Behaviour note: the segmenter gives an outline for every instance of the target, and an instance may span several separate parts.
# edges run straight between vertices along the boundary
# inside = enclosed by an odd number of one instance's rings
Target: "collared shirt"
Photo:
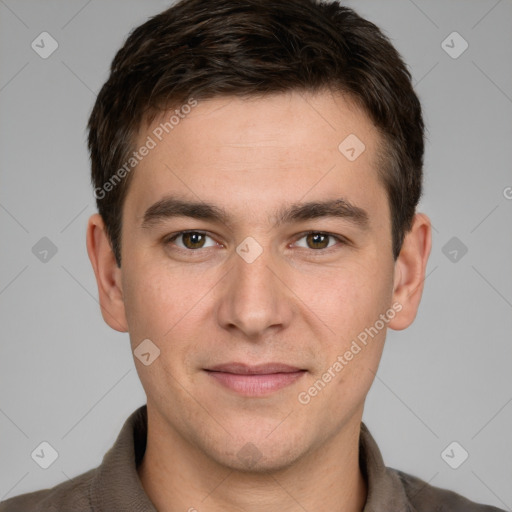
[[[147,406],[144,405],[132,413],[123,426],[112,448],[105,455],[100,466],[54,487],[21,495],[0,503],[0,512],[58,512],[157,512],[143,488],[137,472],[137,467],[142,460],[145,451],[147,434]],[[363,512],[505,512],[497,508],[474,503],[454,492],[431,486],[422,480],[406,473],[385,466],[379,449],[365,424],[361,422],[360,441],[360,466],[367,483],[368,496]]]

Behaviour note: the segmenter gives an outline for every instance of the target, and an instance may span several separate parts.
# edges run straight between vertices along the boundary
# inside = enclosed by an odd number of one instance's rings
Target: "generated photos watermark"
[[[348,350],[345,351],[343,355],[338,355],[336,359],[322,375],[321,378],[317,379],[308,389],[299,393],[298,398],[299,403],[306,405],[324,389],[343,369],[358,354],[367,346],[370,337],[372,340],[403,308],[399,302],[395,302],[385,313],[381,314],[372,326],[366,328],[357,335],[356,339],[353,340]]]
[[[157,127],[152,130],[152,134],[147,136],[145,141],[126,161],[102,186],[94,188],[94,194],[95,198],[101,200],[119,184],[138,164],[141,161],[162,141],[165,135],[170,133],[192,110],[199,103],[194,99],[189,97],[189,100],[178,109],[176,109],[172,112],[167,121],[160,123]]]

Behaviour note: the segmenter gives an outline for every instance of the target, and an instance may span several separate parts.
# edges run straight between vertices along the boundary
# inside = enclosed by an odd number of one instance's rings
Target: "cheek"
[[[318,294],[316,301],[320,310],[319,316],[331,329],[327,337],[322,337],[323,353],[311,382],[329,381],[328,388],[319,402],[325,401],[332,407],[357,406],[368,391],[374,379],[374,375],[377,371],[384,344],[387,324],[382,325],[380,315],[389,310],[392,293],[392,275],[383,264],[378,269],[375,260],[362,260],[336,272],[332,272],[329,284],[329,293]],[[317,383],[322,388],[322,382]]]
[[[142,265],[138,266],[134,262],[125,269],[123,275],[123,294],[130,335],[135,343],[141,338],[159,339],[172,327],[174,318],[179,315],[183,302],[176,299],[176,283],[173,283],[171,276],[154,268]]]
[[[389,270],[378,266],[375,261],[352,262],[346,267],[329,271],[321,281],[317,281],[313,289],[309,287],[310,299],[311,308],[319,312],[319,316],[335,331],[335,338],[346,340],[356,335],[363,329],[374,323],[382,312],[383,314],[389,306],[389,302],[392,296],[392,276],[386,279],[382,277],[389,274]]]
[[[185,268],[174,268],[164,262],[153,263],[149,262],[137,265],[135,258],[132,265],[126,268],[123,281],[124,299],[132,344],[136,345],[146,338],[153,340],[160,348],[162,353],[172,348],[172,360],[176,359],[185,348],[189,340],[194,339],[194,333],[204,322],[204,317],[211,306],[211,297],[208,293],[218,279],[200,272],[194,274]]]

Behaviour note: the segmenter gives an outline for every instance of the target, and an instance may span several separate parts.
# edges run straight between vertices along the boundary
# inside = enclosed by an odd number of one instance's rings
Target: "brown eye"
[[[322,250],[329,249],[336,245],[343,245],[347,243],[344,238],[327,233],[323,232],[316,232],[312,231],[304,234],[295,242],[295,245],[305,249],[311,249],[315,250],[319,252]]]
[[[307,243],[309,248],[316,249],[323,249],[328,248],[330,235],[325,234],[321,233],[309,233],[306,237]]]
[[[196,249],[201,248],[204,244],[205,239],[205,235],[201,233],[192,232],[182,234],[182,239],[185,246],[190,249]]]
[[[214,241],[209,245],[205,245],[207,237],[211,239],[206,233],[195,231],[187,231],[178,233],[166,240],[166,244],[172,245],[173,243],[178,247],[183,249],[194,250],[201,249],[206,247],[210,247],[215,245]],[[178,243],[179,240],[182,243]]]

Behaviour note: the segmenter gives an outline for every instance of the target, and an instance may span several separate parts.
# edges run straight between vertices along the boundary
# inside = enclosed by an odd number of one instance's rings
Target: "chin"
[[[242,473],[253,475],[275,473],[286,470],[294,464],[300,456],[296,453],[292,453],[291,450],[286,450],[286,447],[268,447],[262,450],[255,445],[249,442],[244,444],[236,453],[229,453],[217,460],[218,463],[232,470]]]
[[[304,437],[295,432],[290,432],[283,429],[280,433],[274,432],[269,435],[270,429],[263,434],[259,433],[254,435],[242,430],[240,435],[224,438],[223,442],[219,442],[209,446],[205,453],[209,453],[210,457],[217,463],[229,469],[243,473],[257,474],[272,473],[285,470],[293,465],[308,452]]]

